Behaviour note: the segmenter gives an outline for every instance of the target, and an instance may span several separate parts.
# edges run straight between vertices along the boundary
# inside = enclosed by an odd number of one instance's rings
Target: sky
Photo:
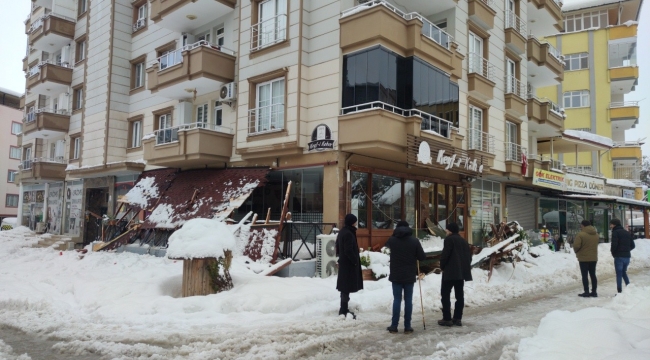
[[[2,9],[0,13],[0,31],[3,35],[0,39],[0,87],[22,93],[24,92],[25,78],[22,69],[22,60],[26,53],[26,36],[24,32],[24,21],[29,14],[31,1],[27,0],[1,0]],[[646,142],[642,149],[644,155],[650,155],[650,65],[640,67],[640,76],[636,90],[626,96],[625,101],[640,101],[641,113],[638,125],[634,129],[626,131],[626,140],[631,141],[646,137]],[[642,8],[639,24],[637,41],[638,45],[637,57],[641,63],[644,59],[650,59],[650,46],[643,46],[643,44],[650,44],[650,4],[646,2]],[[564,2],[571,3],[585,0],[567,0]],[[6,6],[11,2],[11,6]]]

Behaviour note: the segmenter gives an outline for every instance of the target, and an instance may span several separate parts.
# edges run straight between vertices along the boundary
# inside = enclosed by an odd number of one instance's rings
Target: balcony
[[[204,41],[200,41],[169,53],[159,58],[147,69],[148,77],[148,88],[151,92],[170,99],[178,99],[190,97],[192,93],[204,94],[218,90],[220,85],[233,81],[235,73],[235,59],[234,52],[225,48],[210,44]]]
[[[28,63],[28,56],[25,56],[22,61],[23,65],[22,69],[25,73],[28,69],[29,68]]]
[[[339,117],[339,150],[394,160],[405,160],[407,145],[407,134],[423,138],[446,147],[462,148],[462,136],[450,121],[413,109],[406,110],[381,102],[373,102],[364,104],[343,108]]]
[[[541,42],[533,36],[529,36],[527,41],[528,75],[528,79],[533,87],[538,88],[557,85],[564,80],[564,58],[556,48],[546,42]]]
[[[52,8],[53,0],[32,0],[33,4],[36,6],[38,6],[50,9]]]
[[[471,96],[484,100],[491,100],[493,97],[493,90],[496,84],[495,81],[495,72],[494,67],[488,60],[483,58],[478,54],[470,53],[468,57],[468,90]]]
[[[548,99],[542,99],[532,96],[530,96],[527,101],[527,114],[529,121],[529,130],[534,130],[541,137],[548,137],[553,136],[564,131],[564,121],[565,117],[564,113],[559,106]]]
[[[216,19],[218,19],[233,11],[237,1],[231,0],[150,0],[150,19],[158,26],[177,32],[190,32]]]
[[[468,0],[468,14],[471,20],[486,30],[491,30],[494,26],[494,19],[496,14],[494,0]]]
[[[522,173],[522,167],[524,156],[526,153],[526,148],[521,147],[521,145],[515,143],[507,142],[503,145],[505,145],[505,175],[509,177],[521,177],[527,175]]]
[[[27,76],[26,87],[29,92],[36,93],[42,95],[53,95],[67,91],[72,81],[72,68],[66,66],[58,65],[46,61],[38,64],[29,69]]]
[[[69,44],[74,38],[76,20],[52,13],[50,13],[32,22],[29,32],[29,44],[31,48],[47,52],[52,54]]]
[[[636,55],[637,43],[635,38],[630,41],[611,43],[609,45],[609,75],[611,83],[611,94],[626,94],[634,90],[638,82],[639,74],[639,69],[637,63],[637,53]]]
[[[641,166],[615,166],[613,170],[613,179],[624,179],[629,180],[636,183],[640,183],[640,177],[642,170],[643,170]]]
[[[627,130],[633,128],[638,122],[640,115],[640,110],[638,101],[627,101],[623,102],[611,102],[609,108],[609,116],[613,126],[619,130]]]
[[[405,57],[414,55],[450,74],[457,79],[462,78],[462,61],[464,57],[458,52],[452,36],[437,27],[417,12],[406,13],[398,9],[391,4],[382,0],[374,0],[342,12],[340,20],[340,46],[344,54],[382,43],[392,50]],[[426,2],[432,6],[442,4],[442,2]]]
[[[18,174],[16,182],[21,182],[25,183],[47,181],[64,181],[66,176],[65,170],[67,166],[65,159],[61,156],[56,158],[38,158],[27,160],[23,160],[19,166],[20,170]]]
[[[513,76],[505,77],[505,108],[508,113],[516,117],[520,117],[526,115],[527,93],[527,86],[518,79]]]
[[[211,164],[229,162],[233,152],[233,133],[231,129],[206,123],[192,123],[155,131],[154,136],[144,140],[144,159],[150,165],[185,168],[204,167]]]
[[[561,5],[562,1],[558,0],[527,0],[527,16],[529,20],[528,26],[531,34],[535,34],[539,36],[544,36],[564,31],[564,22],[562,14]],[[532,18],[536,21],[531,21]]]
[[[511,11],[505,11],[505,24],[504,29],[506,46],[518,55],[523,54],[526,50],[527,28],[526,23],[513,12]]]
[[[611,149],[611,156],[612,160],[616,160],[620,161],[625,160],[635,160],[642,161],[642,151],[641,146],[644,144],[637,141],[632,142],[614,142],[614,148]]]
[[[494,166],[495,152],[495,138],[494,136],[476,129],[469,129],[467,133],[467,150],[469,158],[485,158],[490,168]]]
[[[609,40],[615,40],[627,38],[634,38],[637,36],[638,24],[633,24],[629,26],[625,25],[615,26],[609,28]]]
[[[548,171],[563,172],[564,165],[558,160],[552,159],[551,157],[544,155],[531,155],[527,158],[528,166],[528,172],[523,176],[532,177],[535,171],[540,169]]]
[[[67,110],[56,110],[45,108],[41,108],[32,113],[26,114],[23,127],[23,140],[25,141],[37,138],[41,138],[61,136],[67,133],[69,129],[70,115]]]

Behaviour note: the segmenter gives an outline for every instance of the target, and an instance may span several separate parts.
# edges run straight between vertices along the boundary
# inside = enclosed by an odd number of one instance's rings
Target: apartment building
[[[560,4],[550,0],[442,0],[438,1],[278,0],[37,0],[26,24],[29,45],[23,68],[27,73],[20,176],[22,224],[33,226],[43,222],[50,232],[67,234],[84,244],[97,238],[96,218],[120,211],[120,200],[143,171],[162,168],[189,170],[261,167],[270,169],[265,186],[255,189],[232,216],[239,219],[251,210],[263,216],[270,207],[276,219],[289,181],[292,185],[289,206],[294,221],[341,223],[347,212],[358,214],[360,246],[381,246],[399,218],[424,229],[427,219],[442,226],[450,220],[461,224],[463,234],[480,244],[487,225],[508,217],[506,198],[508,184],[533,184],[527,154],[539,148],[540,138],[562,136],[565,119],[555,100],[540,91],[561,84],[564,77],[562,54],[546,37],[564,29]],[[591,142],[576,140],[580,147],[591,150]],[[197,187],[192,199],[203,196]]]
[[[15,178],[20,160],[21,152],[18,146],[18,139],[17,135],[22,132],[22,113],[19,109],[19,105],[21,94],[12,91],[4,88],[0,88],[0,125],[3,129],[0,133],[0,141],[3,145],[0,149],[0,173],[6,176],[6,180],[0,182],[0,199],[4,199],[0,206],[0,220],[7,217],[15,217],[18,211],[19,191]]]

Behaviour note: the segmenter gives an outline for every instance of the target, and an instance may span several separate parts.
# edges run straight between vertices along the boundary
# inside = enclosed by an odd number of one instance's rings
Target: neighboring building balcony
[[[22,61],[23,65],[23,67],[22,67],[24,72],[25,72],[29,69],[28,62],[28,56],[25,56]]]
[[[233,149],[233,134],[232,129],[207,123],[192,123],[155,131],[152,136],[145,136],[143,143],[144,151],[144,158],[149,165],[184,168],[201,167],[230,161]]]
[[[469,158],[486,158],[488,162],[488,165],[491,169],[494,165],[495,153],[495,139],[494,135],[475,129],[468,129],[467,134],[467,150]]]
[[[23,160],[19,166],[20,171],[18,173],[16,182],[25,182],[23,183],[46,181],[64,181],[66,176],[65,170],[67,166],[66,160],[62,157],[58,157],[56,158],[36,158],[28,160]]]
[[[530,33],[540,35],[546,35],[564,31],[564,20],[562,14],[562,0],[527,0],[527,10],[528,26]]]
[[[639,183],[641,178],[641,173],[643,170],[641,166],[615,166],[613,170],[613,179],[624,179],[629,180],[636,183]]]
[[[52,54],[69,44],[74,38],[76,20],[52,13],[50,13],[33,21],[31,24],[29,32],[29,44],[32,48]]]
[[[27,76],[26,87],[29,92],[45,95],[53,95],[67,91],[72,82],[72,75],[73,69],[67,66],[54,64],[48,61],[45,61],[38,64],[29,69]]]
[[[640,110],[638,101],[626,101],[622,102],[614,102],[610,103],[609,110],[609,117],[612,122],[612,124],[620,130],[627,130],[633,128],[638,122],[640,114]]]
[[[205,41],[200,41],[194,44],[188,45],[159,57],[147,70],[148,76],[148,90],[161,96],[172,99],[178,99],[190,97],[194,93],[204,94],[218,90],[220,85],[233,81],[235,74],[235,63],[236,59],[234,51],[211,44]]]
[[[505,142],[505,170],[506,176],[515,176],[519,177],[527,175],[522,173],[522,166],[527,149],[516,143],[509,142]]]
[[[539,88],[548,86],[557,85],[564,80],[564,58],[558,50],[550,44],[546,42],[541,42],[532,35],[528,37],[527,45],[528,73],[528,80],[534,88]]]
[[[562,132],[564,131],[564,126],[565,114],[559,106],[548,99],[529,96],[527,103],[527,114],[529,121],[541,125],[551,126],[555,131]]]
[[[505,77],[505,108],[508,113],[516,117],[518,117],[526,115],[527,93],[527,86],[514,76]]]
[[[630,38],[636,38],[638,28],[638,24],[632,24],[630,25],[623,25],[610,27],[608,28],[609,32],[609,41],[614,40]]]
[[[609,75],[611,83],[612,94],[626,94],[634,90],[638,82],[639,72],[636,53],[637,45],[636,39],[630,39],[630,41],[619,42],[609,44]]]
[[[604,177],[604,175],[596,170],[597,169],[593,169],[589,166],[580,166],[576,167],[566,167],[565,172],[570,173],[592,176],[597,177]]]
[[[468,15],[476,24],[480,25],[483,29],[488,30],[492,29],[494,26],[494,19],[496,15],[494,0],[468,0]]]
[[[55,137],[63,135],[67,133],[69,129],[70,119],[70,113],[66,110],[56,110],[45,108],[41,108],[32,113],[29,113],[25,115],[23,127],[23,140],[25,141],[37,138]]]
[[[407,146],[407,134],[443,144],[448,147],[462,148],[462,141],[464,137],[458,133],[458,129],[449,121],[415,109],[406,110],[381,102],[377,101],[369,103],[342,108],[339,118],[339,149],[343,151],[395,160],[404,160]]]
[[[36,6],[45,7],[43,8],[51,9],[53,4],[53,0],[32,0],[32,3]]]
[[[505,19],[505,24],[504,28],[505,36],[505,42],[507,47],[518,55],[525,53],[526,49],[527,29],[526,23],[513,12],[511,11],[504,11]]]
[[[406,13],[398,9],[394,5],[382,0],[373,0],[343,11],[340,20],[340,47],[344,53],[349,53],[375,45],[383,45],[403,56],[416,56],[458,79],[462,78],[462,61],[464,57],[457,51],[458,45],[454,42],[453,37],[429,21],[417,12]]]
[[[232,0],[150,0],[150,19],[158,26],[177,32],[188,32],[198,28],[233,11],[237,1]],[[257,6],[254,2],[253,6]]]
[[[495,81],[495,72],[494,67],[488,60],[483,58],[478,54],[470,53],[468,57],[468,90],[470,95],[485,100],[491,100],[493,97],[493,91],[496,84]]]
[[[564,164],[560,161],[554,159],[549,156],[545,155],[530,155],[527,159],[528,164],[527,177],[533,177],[534,171],[540,169],[548,171],[553,171],[563,173],[565,168]]]
[[[630,142],[614,142],[614,146],[611,150],[611,156],[612,160],[635,160],[642,161],[642,151],[641,147],[643,144],[637,141],[632,141]]]

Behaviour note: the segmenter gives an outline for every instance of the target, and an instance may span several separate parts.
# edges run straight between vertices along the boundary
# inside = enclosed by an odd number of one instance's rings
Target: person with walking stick
[[[440,263],[440,267],[443,272],[441,284],[441,296],[443,319],[438,321],[438,324],[442,326],[462,326],[462,317],[464,305],[464,281],[472,281],[471,268],[471,253],[469,245],[466,240],[459,235],[459,226],[455,223],[448,223],[446,227],[447,236],[444,240],[443,250],[441,256]],[[453,318],[451,315],[451,307],[450,294],[453,287],[456,299]]]
[[[393,234],[388,240],[385,246],[390,249],[390,271],[389,280],[392,284],[393,296],[393,304],[391,325],[386,329],[391,333],[397,333],[402,299],[404,300],[404,333],[409,334],[413,332],[411,325],[412,309],[412,300],[414,284],[418,273],[418,261],[427,259],[419,240],[413,236],[413,232],[407,221],[399,221],[396,225]]]

